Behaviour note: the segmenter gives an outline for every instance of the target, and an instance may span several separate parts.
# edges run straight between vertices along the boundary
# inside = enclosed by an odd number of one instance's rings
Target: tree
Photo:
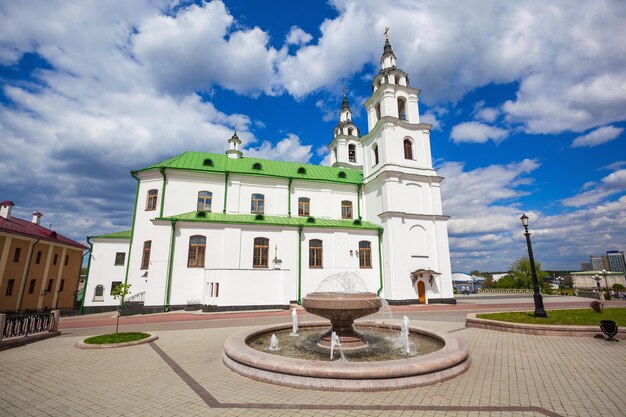
[[[532,275],[530,262],[528,257],[524,256],[517,260],[511,265],[510,272],[514,278],[516,283],[516,288],[533,288],[532,279]],[[542,270],[540,262],[535,261],[535,265],[539,287],[543,289],[547,288],[543,279],[549,275]]]
[[[119,283],[111,293],[115,299],[119,299],[120,301],[118,308],[115,333],[118,333],[119,324],[119,320],[124,303],[125,297],[131,293],[130,290],[131,284],[123,283]]]
[[[617,283],[615,283],[612,285],[612,289],[615,291],[624,291],[626,290],[626,286],[625,288],[624,285]]]

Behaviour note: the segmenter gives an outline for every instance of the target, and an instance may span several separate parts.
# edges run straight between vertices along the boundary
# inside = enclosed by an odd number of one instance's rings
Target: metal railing
[[[56,331],[58,328],[58,319],[60,314],[58,310],[44,313],[35,313],[18,315],[14,315],[1,317],[0,324],[2,327],[0,335],[0,340],[19,337],[25,337],[34,334]]]
[[[137,293],[125,298],[125,303],[128,302],[144,302],[145,294],[145,292],[141,292]]]

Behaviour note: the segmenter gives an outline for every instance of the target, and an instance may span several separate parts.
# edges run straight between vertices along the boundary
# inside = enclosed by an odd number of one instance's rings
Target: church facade
[[[332,167],[244,157],[236,132],[229,140],[225,154],[188,152],[131,173],[138,183],[131,230],[88,238],[91,250],[83,307],[86,312],[109,309],[118,304],[109,293],[119,282],[132,284],[130,300],[147,312],[200,306],[209,311],[240,309],[285,308],[316,288],[323,279],[332,274],[354,272],[360,276],[369,291],[376,292],[391,304],[414,303],[454,303],[446,217],[442,213],[440,186],[442,179],[432,167],[430,147],[430,125],[420,122],[418,103],[419,90],[410,86],[408,74],[396,67],[396,55],[386,39],[380,70],[372,82],[372,95],[366,102],[368,133],[362,136],[351,120],[351,111],[345,95],[330,145]]]

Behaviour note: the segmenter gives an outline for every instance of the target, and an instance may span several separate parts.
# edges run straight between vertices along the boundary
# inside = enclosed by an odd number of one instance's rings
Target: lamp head
[[[520,219],[524,227],[527,227],[529,223],[529,221],[528,223],[529,217],[524,214],[523,214]]]

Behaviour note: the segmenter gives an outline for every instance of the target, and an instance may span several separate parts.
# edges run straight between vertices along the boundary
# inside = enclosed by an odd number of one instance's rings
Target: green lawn
[[[557,310],[547,310],[548,318],[535,318],[532,312],[513,312],[495,313],[477,314],[477,318],[487,319],[500,321],[533,324],[573,325],[599,325],[600,320],[613,320],[620,326],[626,326],[626,308],[606,308],[603,313],[597,313],[590,308],[585,309]]]
[[[135,341],[143,339],[150,337],[150,335],[146,333],[136,332],[127,332],[123,333],[107,334],[92,337],[85,339],[84,343],[91,344],[111,344],[128,342]]]

